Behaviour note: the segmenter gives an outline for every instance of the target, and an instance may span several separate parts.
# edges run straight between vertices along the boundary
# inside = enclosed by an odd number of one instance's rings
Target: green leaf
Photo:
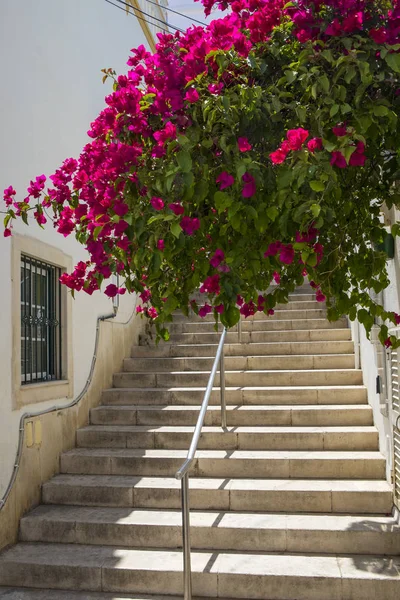
[[[288,83],[291,84],[296,78],[296,72],[289,70],[287,70],[283,73],[285,73],[285,76]]]
[[[325,75],[318,79],[318,83],[325,93],[328,93],[330,88],[328,77]]]
[[[314,218],[318,218],[319,214],[320,214],[321,206],[318,204],[314,204],[316,203],[312,204],[310,208],[311,212],[312,213]]]
[[[307,259],[306,264],[312,266],[310,267],[314,267],[317,265],[317,261],[318,259],[316,254],[314,253],[313,253],[309,255]]]
[[[331,107],[330,112],[330,117],[332,117],[336,115],[339,111],[340,108],[338,104],[335,104]]]
[[[386,106],[382,105],[374,105],[372,111],[373,109],[373,114],[376,116],[385,116],[389,113],[389,109]]]
[[[223,212],[224,210],[232,205],[233,199],[226,193],[221,191],[217,191],[214,195],[214,199],[215,205],[219,213]]]
[[[308,183],[313,191],[320,192],[324,191],[325,187],[325,184],[321,181],[317,180],[313,180]]]
[[[396,53],[390,53],[385,56],[385,60],[388,65],[391,69],[397,73],[400,73],[400,54]]]
[[[274,207],[269,207],[266,211],[266,212],[268,216],[271,221],[275,221],[276,217],[279,215],[279,211],[276,207],[272,206]]]
[[[177,155],[177,161],[179,166],[184,173],[187,173],[191,171],[192,167],[192,159],[190,155],[186,150],[181,150]]]
[[[175,222],[171,224],[171,232],[174,236],[175,238],[179,238],[180,234],[182,231],[182,229],[180,225],[176,220]]]

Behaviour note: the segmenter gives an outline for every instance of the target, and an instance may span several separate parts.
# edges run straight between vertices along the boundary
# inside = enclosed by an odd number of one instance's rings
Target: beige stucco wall
[[[87,392],[78,404],[72,407],[58,410],[37,417],[25,419],[25,430],[33,424],[33,432],[37,432],[41,438],[40,443],[36,443],[27,448],[28,436],[24,434],[24,442],[16,479],[6,503],[0,511],[0,549],[17,541],[19,519],[29,510],[41,501],[41,485],[59,472],[59,459],[62,452],[74,447],[77,429],[88,423],[90,409],[99,404],[102,390],[112,386],[112,374],[121,369],[123,359],[130,354],[131,346],[138,343],[138,337],[145,322],[139,317],[133,316],[126,324],[112,320],[100,322],[99,339],[97,357],[92,380]]]

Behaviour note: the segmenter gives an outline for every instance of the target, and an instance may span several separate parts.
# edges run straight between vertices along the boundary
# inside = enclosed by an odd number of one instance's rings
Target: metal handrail
[[[191,444],[186,459],[180,468],[176,473],[176,478],[181,481],[182,521],[183,550],[184,572],[184,600],[192,600],[192,594],[191,567],[190,526],[189,485],[189,470],[195,456],[203,425],[218,366],[220,363],[220,384],[221,406],[221,428],[226,428],[225,374],[224,361],[224,344],[227,330],[224,326],[208,382],[198,418],[193,435]]]

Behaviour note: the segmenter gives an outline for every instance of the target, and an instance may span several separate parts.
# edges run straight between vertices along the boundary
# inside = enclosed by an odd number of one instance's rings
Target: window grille
[[[22,254],[21,259],[21,385],[62,379],[61,298],[61,285],[59,281],[61,274],[61,268]]]

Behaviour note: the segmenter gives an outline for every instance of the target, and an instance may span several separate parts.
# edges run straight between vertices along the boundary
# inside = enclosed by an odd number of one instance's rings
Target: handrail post
[[[220,358],[220,387],[221,409],[221,427],[225,429],[227,426],[226,409],[225,386],[225,376],[224,353],[224,348],[223,346]]]
[[[192,600],[191,560],[190,531],[190,519],[189,496],[189,480],[188,472],[186,472],[181,481],[181,490],[182,512],[183,517],[182,521],[183,531],[183,567],[184,589],[184,600]]]

